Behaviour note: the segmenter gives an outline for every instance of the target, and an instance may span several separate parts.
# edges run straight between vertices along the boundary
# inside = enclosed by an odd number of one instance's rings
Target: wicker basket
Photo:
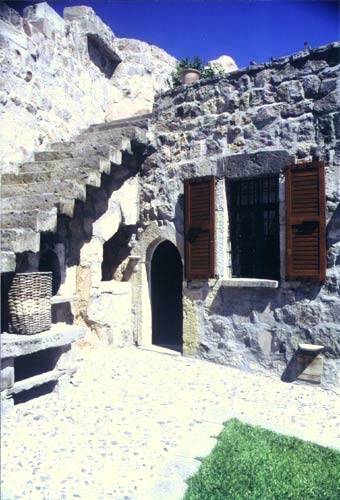
[[[19,273],[14,276],[9,293],[10,332],[15,334],[30,335],[51,329],[51,304],[52,276],[52,272],[35,272],[33,273]]]

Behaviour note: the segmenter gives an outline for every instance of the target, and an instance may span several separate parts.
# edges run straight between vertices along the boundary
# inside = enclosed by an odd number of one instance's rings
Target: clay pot
[[[191,84],[199,80],[201,75],[199,71],[195,69],[191,68],[185,68],[187,69],[183,69],[181,73],[181,80],[182,84]]]

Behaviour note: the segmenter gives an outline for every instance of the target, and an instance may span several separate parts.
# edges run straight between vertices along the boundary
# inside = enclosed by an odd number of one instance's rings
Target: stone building
[[[1,44],[7,61],[5,85],[1,91],[2,115],[9,125],[20,119],[16,136],[10,130],[3,135],[6,170],[2,178],[2,218],[3,330],[7,330],[6,297],[14,273],[50,269],[53,273],[52,317],[60,330],[79,324],[84,334],[80,344],[157,345],[178,349],[184,354],[255,371],[268,371],[290,381],[300,374],[327,387],[338,386],[340,323],[340,183],[339,42],[233,71],[224,76],[171,89],[169,77],[176,61],[160,49],[135,41],[117,39],[89,8],[67,8],[62,20],[45,3],[26,10],[23,18],[8,8],[2,10]],[[38,65],[39,57],[48,58],[49,64]],[[38,53],[42,43],[47,53]],[[307,372],[311,361],[315,370]]]

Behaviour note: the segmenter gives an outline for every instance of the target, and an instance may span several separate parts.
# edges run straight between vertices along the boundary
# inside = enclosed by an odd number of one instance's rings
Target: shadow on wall
[[[1,332],[8,332],[9,326],[9,319],[8,296],[9,290],[15,274],[13,271],[9,273],[2,273],[1,276]]]
[[[118,230],[108,241],[104,243],[103,248],[102,275],[102,281],[110,281],[113,279],[122,280],[124,276],[124,269],[122,269],[124,261],[130,255],[132,246],[131,241],[133,235],[136,231],[136,225],[130,226],[121,226]]]
[[[302,356],[300,351],[296,351],[293,355],[288,364],[284,372],[281,377],[282,382],[292,382],[298,379],[298,378],[310,365],[316,357],[317,357],[318,353],[311,353],[307,356]],[[309,380],[309,382],[313,382],[313,380]]]
[[[61,282],[61,272],[59,259],[55,251],[49,249],[41,254],[39,265],[39,272],[52,272],[52,295],[56,295],[56,294],[59,289]]]
[[[43,271],[52,271],[53,279],[53,295],[57,294],[61,284],[65,282],[67,267],[75,266],[80,264],[80,254],[82,246],[91,240],[93,232],[93,223],[107,211],[109,200],[113,192],[117,190],[130,178],[136,175],[139,168],[140,157],[136,158],[127,153],[123,153],[122,165],[113,167],[111,175],[102,174],[100,187],[86,186],[86,201],[76,200],[74,212],[72,218],[65,215],[58,215],[58,225],[56,233],[46,232],[41,233],[40,253],[26,252],[17,255],[16,262],[16,273]],[[15,273],[3,273],[1,277],[1,331],[8,331],[8,292]],[[69,305],[58,304],[52,306],[52,314],[53,322],[64,321],[70,324],[74,321]]]
[[[53,347],[40,351],[16,357],[14,361],[15,375],[15,382],[21,381],[34,376],[38,376],[46,372],[49,372],[55,369],[59,360],[61,355],[70,350],[70,346],[65,347]],[[14,400],[15,404],[26,402],[33,398],[47,394],[53,391],[57,383],[58,382],[52,381],[22,392],[14,396]]]
[[[100,70],[106,77],[106,78],[110,79],[119,64],[121,60],[109,47],[105,45],[100,37],[96,34],[88,34],[87,37],[88,53],[91,60]]]
[[[102,174],[100,187],[86,186],[86,201],[76,200],[72,218],[65,215],[58,215],[58,225],[56,233],[41,233],[41,264],[39,260],[39,254],[32,254],[32,252],[25,252],[17,256],[17,263],[16,272],[30,272],[37,271],[41,265],[45,270],[54,272],[53,294],[57,293],[60,286],[65,280],[66,274],[66,268],[80,264],[80,252],[84,244],[89,242],[93,235],[93,223],[103,215],[108,209],[109,200],[113,192],[119,190],[126,180],[136,175],[139,166],[135,159],[124,152],[122,166],[115,166],[110,175]]]
[[[173,221],[175,227],[176,241],[176,246],[178,250],[182,257],[183,273],[183,280],[185,277],[185,264],[184,259],[185,259],[184,255],[185,251],[184,246],[184,239],[185,235],[184,233],[185,229],[184,224],[185,224],[184,219],[184,194],[180,194],[177,199],[175,207],[175,217]]]

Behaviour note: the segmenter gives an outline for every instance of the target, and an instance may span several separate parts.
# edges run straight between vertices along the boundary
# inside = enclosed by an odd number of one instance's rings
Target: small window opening
[[[259,178],[236,180],[231,182],[229,192],[230,232],[231,236],[233,277],[239,277],[258,278],[279,279],[280,265],[279,230],[279,188],[278,177],[264,177]]]
[[[113,51],[102,41],[98,35],[92,34],[88,34],[87,37],[88,53],[91,60],[100,70],[107,78],[111,78],[115,70],[121,61],[118,55]]]

